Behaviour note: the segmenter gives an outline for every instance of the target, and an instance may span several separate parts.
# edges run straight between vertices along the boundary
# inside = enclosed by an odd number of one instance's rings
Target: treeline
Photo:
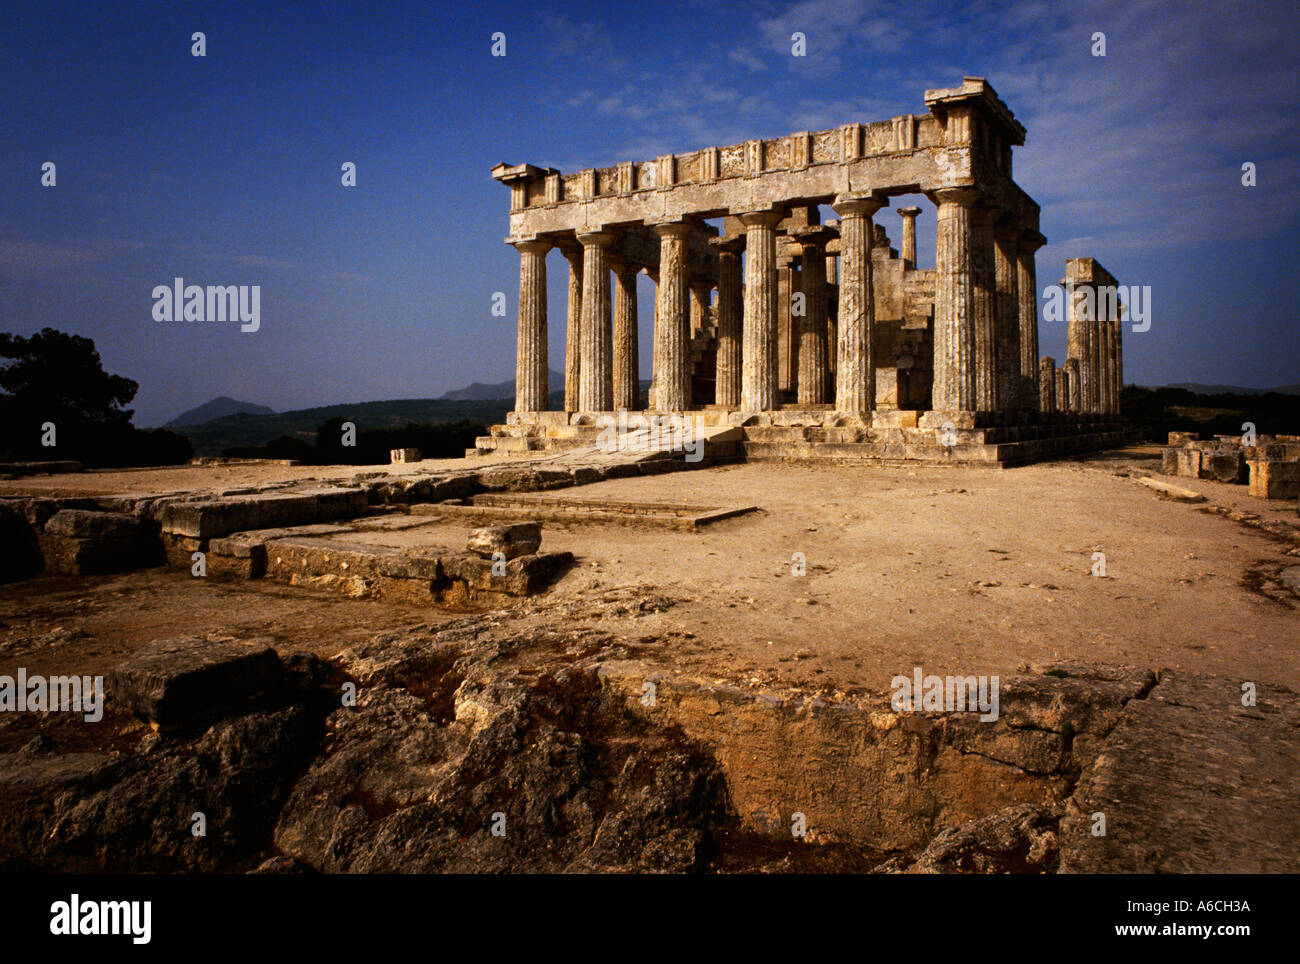
[[[0,461],[77,461],[88,467],[152,466],[185,463],[193,454],[188,438],[163,429],[143,430],[132,425],[133,410],[126,407],[136,395],[139,385],[132,379],[106,373],[92,339],[45,328],[29,337],[0,332]]]
[[[1260,394],[1200,394],[1181,388],[1147,388],[1127,385],[1123,390],[1121,404],[1124,418],[1142,433],[1144,440],[1164,443],[1171,431],[1196,432],[1204,439],[1216,435],[1242,435],[1244,423],[1253,423],[1257,435],[1300,434],[1300,395],[1272,392]]]
[[[388,464],[392,448],[417,448],[423,458],[460,458],[474,443],[476,438],[487,434],[487,430],[482,424],[465,419],[447,423],[430,423],[410,422],[400,426],[345,430],[346,418],[334,417],[319,425],[314,442],[290,436],[282,436],[262,446],[237,446],[223,450],[222,456],[238,458],[290,459],[311,465],[365,465]]]

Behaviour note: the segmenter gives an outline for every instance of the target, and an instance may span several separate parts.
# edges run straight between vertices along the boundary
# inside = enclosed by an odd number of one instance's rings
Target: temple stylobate
[[[1043,245],[1038,206],[1012,179],[1013,147],[1023,145],[1026,132],[984,78],[965,78],[959,87],[925,92],[926,113],[702,150],[567,174],[530,165],[498,165],[491,174],[510,189],[510,242],[521,256],[515,409],[493,437],[527,444],[482,444],[481,449],[526,451],[582,439],[599,414],[619,409],[691,415],[699,422],[742,429],[745,455],[802,454],[801,446],[856,445],[855,456],[1020,461],[1115,440],[1119,366],[1084,363],[1085,377],[1111,377],[1116,383],[1089,387],[1076,406],[1056,404],[1055,365],[1049,386],[1039,382],[1051,359],[1039,359],[1035,252]],[[557,249],[568,276],[564,411],[548,411],[548,328],[547,253]],[[916,207],[901,207],[901,249],[895,250],[879,218],[894,196],[922,194],[933,203],[937,238],[933,270],[916,267]],[[636,277],[643,270],[656,282],[649,398],[641,397]],[[1117,342],[1118,320],[1086,325],[1098,344]]]

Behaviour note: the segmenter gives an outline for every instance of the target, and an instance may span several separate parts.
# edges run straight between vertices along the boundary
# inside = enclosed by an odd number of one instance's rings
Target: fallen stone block
[[[395,464],[413,463],[421,461],[420,453],[418,448],[398,448],[390,450],[390,463]]]
[[[1265,459],[1248,460],[1249,470],[1249,494],[1254,497],[1266,499],[1288,499],[1300,497],[1300,460],[1292,461],[1280,461]]]
[[[108,698],[163,730],[175,730],[248,711],[262,702],[276,698],[284,684],[283,665],[268,640],[213,642],[201,637],[184,637],[153,642],[111,671],[108,680]]]
[[[498,575],[491,561],[470,553],[450,554],[442,557],[441,564],[446,577],[453,583],[462,583],[466,594],[464,599],[459,595],[460,587],[452,585],[450,601],[465,601],[474,599],[478,593],[499,593],[518,596],[533,595],[546,589],[574,560],[571,552],[549,552],[523,556],[507,561],[504,566],[504,572]]]
[[[1178,501],[1193,502],[1204,502],[1206,497],[1192,490],[1176,486],[1148,477],[1142,477],[1138,482],[1160,494]]]
[[[157,525],[150,520],[129,514],[71,509],[64,509],[54,514],[46,524],[39,542],[48,570],[67,574],[84,574],[121,572],[161,565],[166,561]]]
[[[480,557],[490,559],[499,552],[508,560],[537,552],[541,542],[541,526],[537,523],[519,523],[521,524],[490,526],[471,531],[466,547]]]

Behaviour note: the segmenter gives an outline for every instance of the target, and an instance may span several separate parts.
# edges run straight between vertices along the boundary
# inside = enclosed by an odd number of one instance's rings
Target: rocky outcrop
[[[726,818],[724,782],[711,754],[671,732],[637,725],[600,700],[598,679],[590,669],[556,667],[536,673],[490,671],[488,664],[501,653],[500,643],[485,647],[444,633],[434,647],[421,635],[382,638],[341,657],[344,668],[357,679],[358,697],[355,707],[341,707],[329,716],[325,750],[295,788],[276,827],[275,842],[282,854],[327,872],[536,872],[614,870],[689,871],[705,865],[712,833]],[[523,638],[509,645],[531,647],[550,641]]]

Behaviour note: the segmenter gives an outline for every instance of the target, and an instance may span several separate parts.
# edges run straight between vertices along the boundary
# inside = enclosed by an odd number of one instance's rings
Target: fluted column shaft
[[[900,255],[906,270],[916,270],[916,218],[922,210],[918,207],[910,206],[897,209],[902,220],[900,250]]]
[[[1010,412],[1033,407],[1026,402],[1021,368],[1020,321],[1019,312],[1017,246],[1019,228],[1012,226],[1003,226],[995,231],[994,258],[996,298],[995,303],[995,358],[997,369],[997,399],[1000,410]]]
[[[565,411],[570,412],[578,411],[581,361],[581,330],[583,275],[583,255],[581,247],[567,247],[561,250],[569,265],[566,318],[565,383]]]
[[[655,407],[662,411],[679,411],[687,409],[691,405],[687,352],[689,340],[689,292],[687,272],[686,244],[692,228],[689,224],[674,222],[653,227],[660,239],[660,258],[654,339],[655,353],[654,360],[656,392]]]
[[[778,292],[774,228],[781,219],[781,212],[767,211],[740,215],[746,229],[745,288],[742,343],[742,408],[746,411],[771,411],[777,408],[777,328]]]
[[[996,299],[995,245],[994,226],[998,213],[996,209],[981,205],[973,208],[971,220],[972,240],[972,255],[975,319],[976,410],[988,412],[999,410],[997,370]]]
[[[872,215],[883,206],[883,202],[869,198],[841,198],[831,206],[840,217],[840,269],[835,407],[837,411],[863,415],[875,408],[874,319],[871,249],[873,234]]]
[[[1080,359],[1076,358],[1070,358],[1065,361],[1066,393],[1068,400],[1068,411],[1077,414],[1083,411],[1083,402]]]
[[[797,376],[798,402],[802,405],[823,404],[827,402],[828,383],[827,302],[826,283],[824,274],[826,261],[821,241],[809,241],[803,244],[803,268],[801,281],[805,299],[805,316],[800,319],[798,345],[798,372]]]
[[[583,247],[583,281],[581,325],[581,347],[579,411],[608,411],[612,409],[612,354],[610,273],[608,248],[614,239],[613,235],[601,232],[578,235]]]
[[[1046,414],[1052,414],[1056,409],[1056,387],[1057,381],[1054,357],[1045,356],[1040,360],[1039,395],[1039,411]]]
[[[717,244],[719,277],[717,307],[717,329],[716,404],[734,407],[740,407],[742,390],[742,332],[743,290],[738,240]]]
[[[1038,356],[1039,349],[1038,326],[1038,306],[1035,253],[1040,244],[1037,235],[1030,236],[1022,235],[1017,248],[1017,295],[1019,307],[1020,342],[1020,370],[1022,379],[1024,404],[1025,408],[1031,408],[1035,399],[1040,399]],[[1059,394],[1056,398],[1056,408],[1060,410],[1061,402]]]
[[[972,273],[971,228],[971,203],[979,196],[975,190],[966,188],[949,188],[936,191],[938,208],[936,230],[936,289],[934,335],[934,376],[931,408],[936,411],[955,412],[972,412],[976,406],[974,293]]]
[[[639,410],[639,360],[637,302],[636,282],[639,269],[621,259],[611,259],[615,280],[613,314],[613,409]]]
[[[547,288],[546,283],[545,256],[551,245],[544,241],[513,242],[520,255],[515,412],[538,412],[548,410]]]
[[[1099,411],[1098,386],[1098,335],[1095,317],[1095,294],[1090,284],[1077,284],[1066,278],[1065,282],[1068,307],[1067,345],[1069,358],[1078,362],[1079,406],[1075,411],[1086,413],[1095,413]]]

